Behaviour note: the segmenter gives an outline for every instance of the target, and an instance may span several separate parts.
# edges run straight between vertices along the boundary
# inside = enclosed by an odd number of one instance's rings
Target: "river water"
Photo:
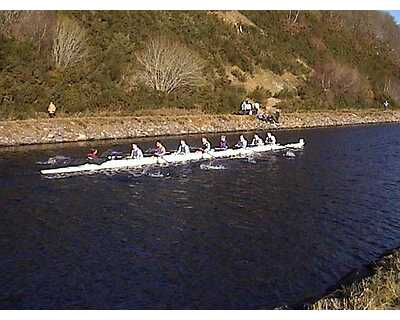
[[[38,171],[46,166],[38,164],[55,155],[82,157],[93,144],[70,144],[47,147],[29,147],[0,150],[0,308],[35,309],[75,308],[130,309],[244,309],[271,308],[294,304],[323,294],[347,274],[374,260],[387,250],[400,245],[400,124],[284,131],[275,132],[279,142],[285,143],[304,138],[307,143],[303,151],[295,151],[296,157],[288,159],[281,150],[250,158],[216,160],[157,168],[45,178]],[[130,140],[97,144],[100,150],[113,149],[128,151]],[[162,139],[169,148],[176,147],[177,137]],[[152,146],[152,139],[135,140],[145,149]],[[199,145],[200,136],[186,138],[193,145]],[[239,134],[230,134],[227,140],[234,142]],[[218,136],[210,136],[212,141],[217,142]]]

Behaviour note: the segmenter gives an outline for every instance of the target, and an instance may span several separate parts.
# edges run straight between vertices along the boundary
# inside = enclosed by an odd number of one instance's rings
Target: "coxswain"
[[[251,144],[253,146],[260,146],[264,145],[264,143],[262,139],[256,134],[255,134]]]
[[[202,144],[203,146],[202,151],[207,153],[207,152],[211,151],[211,145],[209,141],[204,137],[202,139]]]
[[[90,159],[97,159],[98,157],[98,150],[96,149],[91,149],[87,155],[87,158]]]
[[[238,143],[235,146],[235,147],[240,148],[246,148],[247,146],[247,141],[244,137],[243,135],[240,135]]]
[[[219,147],[222,149],[228,149],[229,147],[229,145],[226,139],[226,136],[224,135],[222,135],[220,139]]]
[[[181,139],[180,144],[177,151],[178,154],[189,154],[190,152],[190,148],[183,139],[182,141]]]
[[[160,141],[157,141],[156,144],[156,148],[154,154],[157,156],[162,156],[166,154],[166,148],[162,145]]]
[[[143,153],[141,149],[135,144],[132,144],[132,148],[130,156],[130,158],[135,159],[142,159],[143,157]]]
[[[268,131],[265,142],[267,144],[276,144],[276,139],[274,135],[273,135],[269,132]]]

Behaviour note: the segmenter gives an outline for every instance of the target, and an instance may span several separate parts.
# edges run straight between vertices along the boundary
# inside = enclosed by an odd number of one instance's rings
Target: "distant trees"
[[[22,11],[16,11],[12,10],[14,11],[0,11],[0,32],[5,33],[9,32],[9,28],[13,22],[15,22],[19,18],[22,13]]]
[[[86,35],[83,29],[80,28],[78,24],[73,21],[69,19],[63,19],[57,23],[57,25],[53,42],[52,54],[56,67],[64,69],[74,64],[78,63],[82,61],[87,57],[89,52],[88,47],[86,41]]]
[[[179,89],[197,86],[201,83],[202,77],[202,63],[199,57],[192,51],[183,45],[177,42],[157,37],[149,41],[146,45],[143,51],[139,52],[136,57],[140,67],[137,80],[158,91],[168,94]]]
[[[88,54],[88,47],[86,43],[86,36],[84,30],[80,28],[76,21],[58,16],[56,12],[52,11],[0,11],[0,32],[7,36],[12,37],[20,41],[30,40],[41,54],[43,50],[47,53],[46,57],[51,58],[56,67],[64,69],[85,59]]]
[[[357,69],[351,66],[331,59],[330,61],[320,64],[315,67],[313,78],[312,78],[316,83],[325,93],[332,94],[336,99],[345,97],[349,100],[366,100],[369,95],[370,85],[368,82]]]
[[[54,31],[57,19],[55,12],[49,11],[0,11],[0,26],[4,34],[13,36],[17,39],[21,41],[29,39],[35,44],[39,53],[43,50],[51,48],[52,43],[53,31]]]

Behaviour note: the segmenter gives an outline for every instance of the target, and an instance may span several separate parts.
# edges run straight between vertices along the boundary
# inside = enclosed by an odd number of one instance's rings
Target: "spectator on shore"
[[[385,110],[389,108],[389,103],[386,99],[383,104],[384,106],[384,108]]]
[[[51,101],[48,107],[48,114],[50,118],[51,118],[55,117],[56,109],[56,107],[54,103],[52,102]]]

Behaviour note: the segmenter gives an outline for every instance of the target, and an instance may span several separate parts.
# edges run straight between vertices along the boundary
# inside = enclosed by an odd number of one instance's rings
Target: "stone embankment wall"
[[[281,124],[277,127],[260,121],[251,116],[225,115],[203,115],[163,117],[159,116],[143,117],[105,117],[37,119],[17,121],[6,121],[0,122],[0,146],[10,146],[67,142],[112,139],[157,136],[203,133],[209,133],[252,130],[285,128],[302,128],[362,124],[386,122],[400,122],[400,111],[362,110],[341,112],[333,111],[290,113],[281,115]]]

